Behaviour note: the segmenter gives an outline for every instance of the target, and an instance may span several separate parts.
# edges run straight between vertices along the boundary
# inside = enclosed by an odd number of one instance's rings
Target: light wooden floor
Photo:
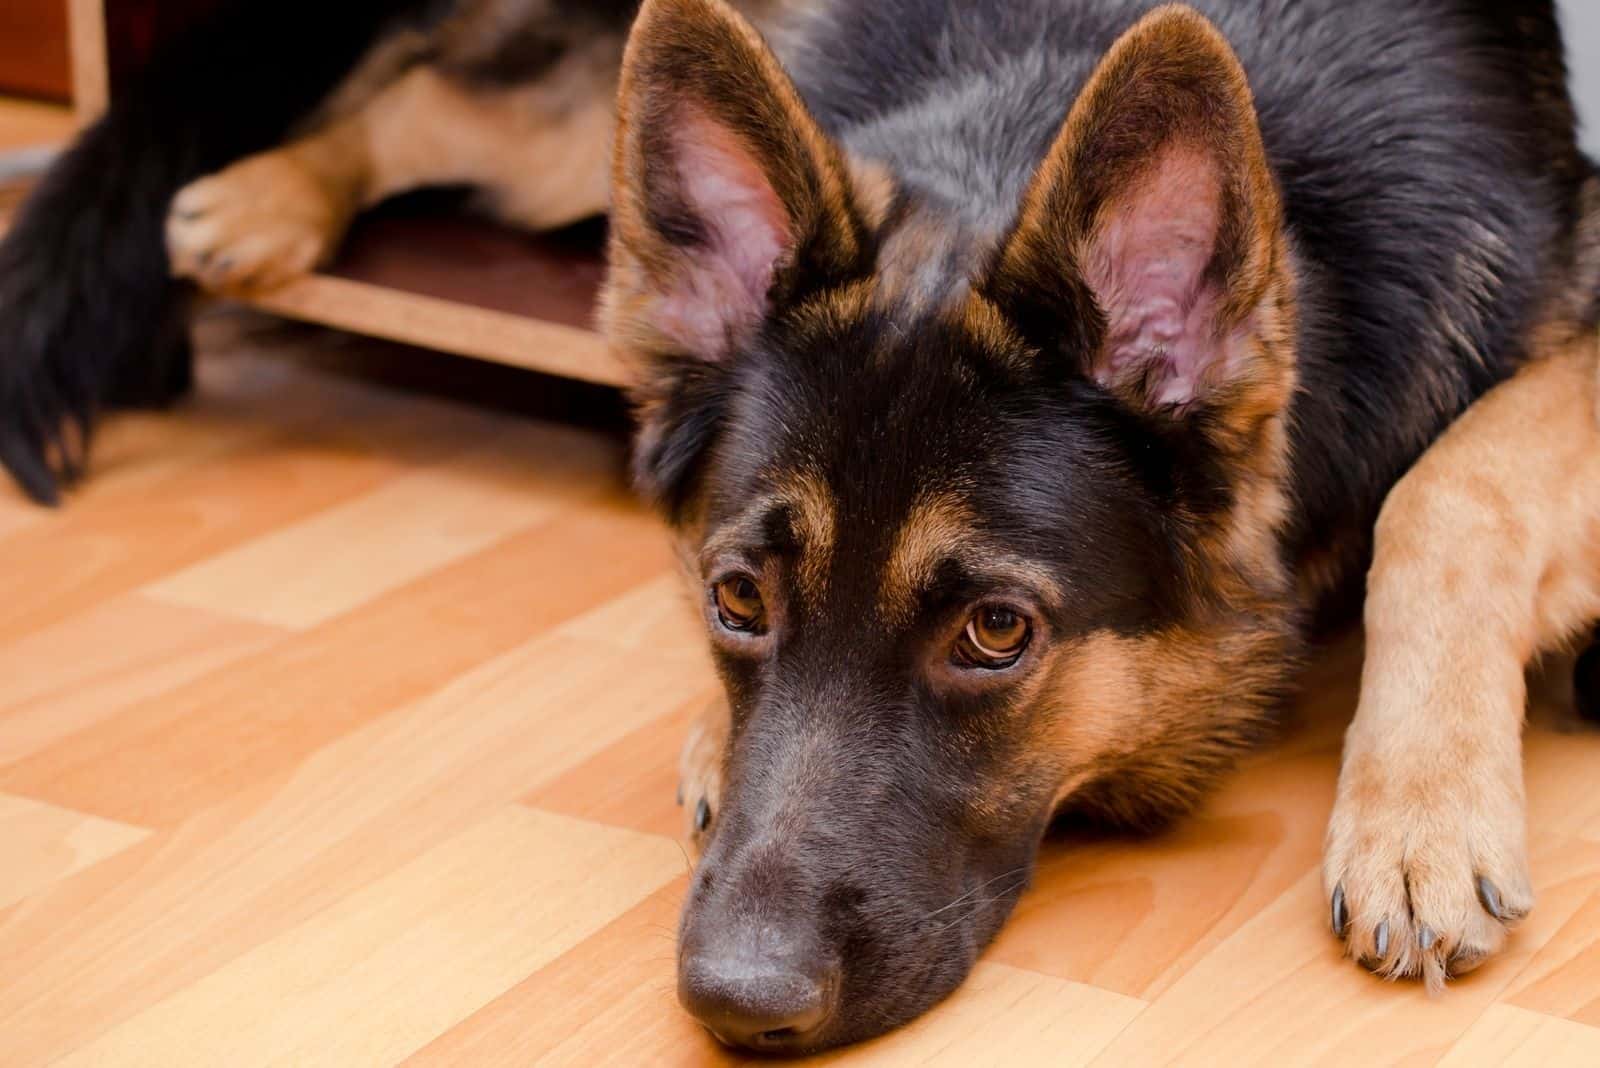
[[[228,318],[206,324],[199,396],[174,415],[119,416],[104,427],[92,480],[59,514],[37,510],[0,488],[0,1065],[40,1065],[692,1065],[728,1060],[673,1003],[673,922],[686,882],[673,771],[680,730],[716,687],[658,527],[625,492],[620,434],[467,406],[349,376],[303,354],[360,345],[305,331],[247,331]],[[1065,840],[1048,845],[1037,885],[966,987],[921,1023],[842,1059],[877,1064],[1528,1064],[1600,1064],[1600,735],[1534,730],[1528,756],[1538,908],[1508,954],[1439,998],[1378,982],[1339,959],[1319,892],[1316,862],[1360,652],[1349,643],[1324,657],[1282,743],[1259,757],[1197,817],[1155,841]]]

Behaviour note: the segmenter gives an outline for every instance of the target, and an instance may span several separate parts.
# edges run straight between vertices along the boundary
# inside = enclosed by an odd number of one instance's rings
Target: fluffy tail
[[[172,195],[187,182],[277,142],[325,97],[394,15],[418,4],[383,0],[240,0],[228,4],[157,55],[142,78],[119,93],[108,114],[59,159],[30,197],[0,247],[0,461],[36,501],[56,503],[61,485],[80,474],[96,413],[105,403],[159,396],[187,377],[187,368],[161,365],[184,318],[184,290],[170,281],[163,235],[165,213]]]

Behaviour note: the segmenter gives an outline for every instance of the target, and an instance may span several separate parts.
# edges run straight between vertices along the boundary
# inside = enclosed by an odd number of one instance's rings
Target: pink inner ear
[[[1181,147],[1166,150],[1131,189],[1119,194],[1104,211],[1081,267],[1108,321],[1106,342],[1092,369],[1096,379],[1108,387],[1142,377],[1151,384],[1151,400],[1161,404],[1182,405],[1194,400],[1214,374],[1225,369],[1232,340],[1217,337],[1217,317],[1224,294],[1205,274],[1215,252],[1221,213],[1221,184],[1216,165],[1198,149]]]
[[[780,262],[793,252],[794,235],[788,212],[756,159],[731,131],[695,107],[679,111],[671,138],[681,194],[689,211],[704,227],[706,243],[684,252],[684,261],[656,308],[658,327],[692,352],[711,360],[725,356],[729,347],[754,332],[768,312],[769,291]]]

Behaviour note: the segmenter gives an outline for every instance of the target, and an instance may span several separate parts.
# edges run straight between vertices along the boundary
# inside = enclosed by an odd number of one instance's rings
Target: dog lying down
[[[536,229],[611,210],[604,330],[637,370],[637,482],[670,522],[728,694],[684,749],[687,806],[702,852],[680,928],[679,996],[726,1043],[779,1053],[813,1050],[882,1033],[926,1010],[958,985],[1018,900],[1045,829],[1059,814],[1148,828],[1180,814],[1271,724],[1311,632],[1357,592],[1377,534],[1365,605],[1369,656],[1326,845],[1327,916],[1351,957],[1380,974],[1439,983],[1490,958],[1531,905],[1520,758],[1524,663],[1600,616],[1594,180],[1578,149],[1553,5],[1482,0],[1204,0],[1193,8],[1127,0],[645,0],[460,0],[455,4],[235,5],[174,52],[60,163],[0,252],[0,458],[37,497],[53,499],[98,404],[183,381],[163,340],[182,307],[169,270],[223,292],[269,286],[322,263],[360,208],[417,186],[470,184],[500,218]]]

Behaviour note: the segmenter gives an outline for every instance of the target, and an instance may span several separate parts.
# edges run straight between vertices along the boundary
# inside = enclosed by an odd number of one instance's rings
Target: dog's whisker
[[[1018,867],[994,877],[969,889],[944,906],[927,914],[921,918],[924,922],[961,904],[969,898],[997,882],[1017,875],[1026,871],[1026,867]]]
[[[926,933],[930,935],[935,935],[945,932],[975,916],[985,908],[993,906],[1027,884],[1027,877],[1018,880],[999,893],[973,903],[972,907],[966,910],[954,919]]]

